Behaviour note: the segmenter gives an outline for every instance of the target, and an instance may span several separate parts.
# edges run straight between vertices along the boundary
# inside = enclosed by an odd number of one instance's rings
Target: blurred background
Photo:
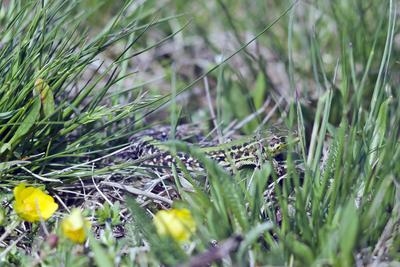
[[[366,0],[306,1],[232,1],[228,0],[204,1],[137,1],[130,11],[138,24],[152,23],[138,40],[130,49],[135,52],[162,42],[153,49],[134,57],[126,63],[127,69],[135,74],[123,81],[117,91],[136,86],[141,88],[119,96],[129,101],[146,91],[153,95],[164,95],[174,90],[179,91],[238,50],[268,26],[268,30],[220,68],[207,76],[207,80],[201,79],[176,99],[182,107],[181,121],[210,121],[211,115],[207,106],[206,87],[208,87],[218,120],[222,128],[239,126],[242,133],[251,133],[261,124],[282,124],[287,112],[288,104],[295,99],[301,102],[307,129],[313,120],[317,101],[327,90],[333,89],[334,93],[329,121],[334,125],[338,125],[341,119],[344,106],[348,107],[351,101],[359,101],[364,105],[368,105],[378,73],[386,40],[389,1]],[[81,3],[87,11],[100,5],[102,6],[86,20],[91,32],[96,33],[104,28],[108,20],[122,6],[122,2],[86,0]],[[392,59],[389,68],[389,84],[396,85],[399,81],[399,62]],[[398,58],[400,47],[399,27],[396,23],[392,58]],[[105,53],[105,59],[114,57],[126,47],[122,44]],[[159,112],[148,119],[166,119],[167,113]],[[353,99],[352,94],[358,90],[363,90],[361,99]],[[350,119],[352,110],[345,110]],[[275,20],[285,13],[279,20]]]

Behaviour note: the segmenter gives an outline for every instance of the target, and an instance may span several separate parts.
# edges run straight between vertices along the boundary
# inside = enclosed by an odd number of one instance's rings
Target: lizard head
[[[268,139],[266,144],[268,152],[269,152],[270,156],[274,157],[275,156],[281,153],[285,150],[287,146],[286,142],[286,138],[282,136],[278,136],[274,135],[269,138]]]
[[[287,149],[289,141],[286,135],[281,135],[271,134],[271,133],[264,139],[263,140],[263,144],[264,148],[268,151],[269,156],[274,157],[282,153]],[[294,144],[298,142],[299,141],[298,137],[294,137],[290,142]]]

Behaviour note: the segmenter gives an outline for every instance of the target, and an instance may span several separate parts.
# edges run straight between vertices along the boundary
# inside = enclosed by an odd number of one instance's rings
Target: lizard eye
[[[285,138],[283,137],[274,136],[270,141],[269,143],[269,147],[270,151],[274,154],[278,154],[282,149],[285,142]]]

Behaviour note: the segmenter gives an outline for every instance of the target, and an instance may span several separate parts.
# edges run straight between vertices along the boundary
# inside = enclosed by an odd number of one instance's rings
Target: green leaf
[[[108,256],[109,255],[106,250],[103,249],[100,245],[98,241],[91,235],[89,235],[89,244],[92,250],[94,255],[94,259],[98,267],[110,267],[114,266],[114,265]]]
[[[9,111],[0,113],[0,120],[3,120],[11,118],[18,110],[12,110],[14,111]]]
[[[145,240],[147,240],[150,244],[152,252],[157,256],[158,260],[170,266],[175,266],[179,263],[184,262],[188,259],[185,253],[176,242],[167,237],[162,237],[158,235],[155,227],[150,217],[146,213],[143,208],[142,209],[133,197],[127,196],[126,200],[127,206],[131,212],[133,223],[133,230],[140,231]]]
[[[140,206],[136,201],[135,199],[129,196],[127,196],[126,200],[127,206],[132,214],[132,218],[136,228],[141,230],[143,234],[146,238],[153,236],[152,235],[152,233],[155,233],[155,228],[151,219]]]
[[[384,140],[384,138],[386,131],[387,126],[388,114],[389,99],[388,99],[382,103],[379,110],[377,121],[374,128],[372,140],[370,148],[371,153],[370,156],[369,161],[370,165],[374,164],[374,163],[378,156],[378,151]]]
[[[3,153],[8,150],[9,151],[11,151],[12,147],[11,149],[11,144],[8,142],[4,144],[0,147],[0,154],[4,154]]]
[[[266,85],[265,78],[264,74],[260,71],[257,76],[255,87],[252,93],[253,100],[255,107],[257,110],[261,108],[264,102],[264,98],[266,90]]]
[[[54,97],[52,91],[50,87],[45,81],[41,79],[37,79],[35,83],[35,90],[34,88],[35,93],[39,94],[42,102],[44,115],[47,117],[51,116],[55,111],[55,106]]]
[[[225,207],[220,209],[220,213],[229,212],[235,220],[234,221],[239,223],[241,229],[234,229],[236,230],[245,231],[248,229],[249,221],[246,208],[244,204],[244,198],[240,191],[240,190],[235,181],[224,169],[213,160],[209,159],[204,153],[204,152],[195,147],[191,146],[186,143],[179,141],[170,141],[165,143],[168,147],[176,149],[176,150],[188,153],[200,161],[207,171],[212,187],[217,198],[219,207]]]
[[[273,224],[270,222],[266,222],[261,224],[260,224],[251,229],[245,236],[244,240],[242,241],[239,249],[238,256],[239,259],[243,259],[247,249],[255,242],[256,242],[259,237],[265,232],[270,230],[273,228]]]
[[[15,166],[29,163],[29,161],[17,160],[13,161],[3,162],[0,162],[0,172],[8,169],[13,166]],[[4,151],[0,151],[1,154]]]
[[[295,257],[299,259],[304,263],[303,266],[311,266],[311,264],[314,260],[314,256],[313,252],[310,247],[305,244],[304,243],[297,240],[295,238],[293,234],[291,234],[287,236],[285,241],[286,245],[291,251],[294,255]]]
[[[353,253],[357,238],[358,233],[358,229],[359,219],[356,207],[353,199],[350,199],[343,213],[339,228],[339,235],[341,262],[341,266],[351,266],[353,261]]]
[[[30,109],[29,113],[27,115],[21,123],[16,132],[9,142],[12,146],[16,146],[20,139],[21,139],[26,135],[27,135],[32,127],[35,123],[39,117],[40,114],[41,102],[39,97],[36,97],[31,108]]]

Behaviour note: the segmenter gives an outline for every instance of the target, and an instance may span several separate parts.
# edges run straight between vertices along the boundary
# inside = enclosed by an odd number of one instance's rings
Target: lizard
[[[278,176],[282,176],[285,172],[285,167],[283,163],[277,160],[277,156],[283,153],[288,145],[285,137],[266,132],[258,136],[247,136],[221,144],[207,144],[199,148],[207,157],[215,161],[226,170],[230,172],[241,169],[245,167],[259,167],[263,162],[270,161]],[[147,166],[160,173],[166,173],[171,169],[172,165],[176,163],[176,157],[180,160],[188,171],[198,173],[204,173],[204,168],[198,160],[186,153],[177,151],[175,158],[163,143],[168,140],[167,135],[161,131],[151,131],[151,134],[142,134],[131,139],[132,144],[129,151],[124,155],[133,160],[140,162],[140,165]]]

